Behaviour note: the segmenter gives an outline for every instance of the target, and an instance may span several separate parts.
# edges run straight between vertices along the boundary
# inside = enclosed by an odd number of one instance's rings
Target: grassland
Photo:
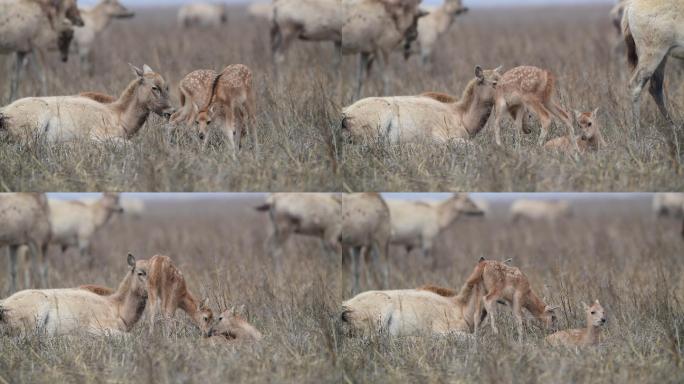
[[[228,25],[216,30],[183,31],[175,26],[173,10],[140,11],[135,19],[115,23],[103,36],[96,57],[97,75],[91,79],[81,73],[76,59],[65,65],[52,60],[49,79],[50,94],[72,94],[88,89],[118,94],[133,77],[126,63],[147,63],[164,76],[174,89],[184,74],[199,68],[220,69],[228,63],[243,63],[254,69],[257,94],[261,155],[258,159],[248,147],[235,162],[226,146],[217,145],[205,150],[193,140],[182,140],[172,145],[163,134],[163,121],[153,117],[128,147],[120,148],[77,143],[29,148],[1,142],[0,184],[4,190],[137,191],[329,191],[352,190],[417,191],[442,190],[491,191],[666,191],[684,190],[684,178],[670,157],[666,140],[672,131],[661,120],[652,101],[644,101],[642,130],[636,135],[631,129],[624,62],[613,55],[614,34],[605,7],[476,10],[458,19],[436,52],[433,69],[423,68],[415,58],[405,62],[398,53],[393,56],[391,71],[392,94],[414,94],[430,90],[459,94],[473,75],[474,65],[509,68],[528,63],[546,68],[557,74],[562,105],[583,111],[601,107],[600,122],[610,147],[598,153],[586,155],[577,161],[545,152],[535,146],[539,123],[533,122],[534,133],[525,137],[520,149],[515,150],[510,120],[504,128],[505,149],[495,148],[491,124],[475,138],[473,148],[424,145],[350,145],[338,140],[341,108],[351,103],[356,60],[346,56],[339,74],[333,71],[333,44],[294,43],[278,85],[273,78],[267,23],[249,19],[239,7],[231,10]],[[681,64],[672,60],[667,72],[669,101],[677,122],[683,121],[679,106],[684,105]],[[365,96],[380,95],[381,87],[376,74],[365,89]],[[23,95],[32,94],[37,87],[28,81],[21,90]],[[0,88],[7,89],[7,71],[0,75]],[[555,127],[551,136],[563,135],[562,127]]]
[[[406,382],[458,383],[463,382],[599,382],[679,383],[684,379],[683,342],[684,326],[684,265],[680,256],[684,253],[679,221],[656,220],[650,216],[648,200],[582,202],[574,218],[553,224],[509,224],[504,217],[504,206],[492,205],[492,214],[483,219],[469,219],[455,223],[440,236],[431,259],[396,248],[391,249],[391,288],[409,288],[429,282],[458,288],[480,256],[496,259],[510,258],[528,275],[535,290],[550,302],[561,306],[559,320],[562,327],[581,327],[585,324],[580,304],[598,298],[606,308],[608,320],[600,346],[583,350],[549,348],[542,341],[545,331],[530,325],[523,342],[518,344],[513,320],[508,309],[500,310],[501,333],[493,336],[488,326],[475,341],[421,337],[392,339],[386,337],[348,338],[340,321],[336,263],[321,257],[321,246],[314,240],[296,236],[286,248],[282,275],[276,275],[264,250],[266,219],[250,209],[257,200],[210,201],[192,205],[163,203],[155,206],[151,214],[140,219],[118,219],[95,240],[96,267],[92,268],[72,250],[63,255],[53,248],[50,255],[52,287],[68,287],[88,282],[115,286],[125,271],[124,256],[129,250],[143,258],[162,252],[173,257],[196,292],[209,297],[213,308],[245,303],[248,319],[266,335],[259,345],[208,346],[181,312],[165,336],[161,329],[149,336],[145,324],[138,324],[128,339],[100,339],[78,336],[51,338],[37,336],[22,338],[0,337],[0,381],[15,383],[84,382],[317,382],[389,383]],[[0,288],[7,287],[6,274],[1,273]]]

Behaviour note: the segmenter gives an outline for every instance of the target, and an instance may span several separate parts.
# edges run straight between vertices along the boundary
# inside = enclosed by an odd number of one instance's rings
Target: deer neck
[[[100,32],[106,28],[110,23],[112,19],[110,15],[107,13],[105,4],[102,1],[95,6],[91,9],[87,11],[82,11],[82,15],[86,20],[84,25],[89,26],[96,32]]]
[[[120,319],[124,324],[127,332],[129,331],[141,317],[146,305],[147,297],[146,295],[142,296],[132,290],[132,279],[135,278],[134,273],[129,272],[126,277],[122,282],[117,290],[110,298],[111,302],[115,307]]]
[[[444,202],[440,204],[438,214],[438,222],[440,230],[450,225],[459,215],[457,211],[453,209],[449,209],[449,205],[451,202],[450,198]]]
[[[98,228],[105,224],[110,219],[113,214],[112,210],[106,208],[102,202],[103,201],[97,201],[92,207],[94,220],[95,228]]]
[[[186,312],[195,322],[199,326],[201,322],[198,316],[200,314],[198,301],[190,292],[186,291],[186,293],[179,302],[179,308]]]
[[[461,100],[456,103],[456,107],[461,116],[463,128],[466,130],[470,137],[473,137],[483,129],[491,114],[494,104],[494,100],[482,100],[477,92],[477,80],[475,79],[469,83],[463,93]]]
[[[529,312],[533,314],[536,318],[541,319],[541,317],[544,313],[546,309],[546,305],[534,292],[530,291],[527,299],[524,306]]]
[[[583,340],[582,341],[586,344],[590,345],[594,345],[598,343],[600,334],[600,328],[591,324],[590,319],[587,319],[587,327],[583,336]]]
[[[123,92],[117,101],[111,104],[110,108],[112,108],[117,115],[118,113],[120,125],[123,131],[121,133],[123,137],[130,138],[136,134],[144,124],[150,112],[147,107],[138,102],[137,97],[137,88],[138,90],[140,80],[134,80]]]

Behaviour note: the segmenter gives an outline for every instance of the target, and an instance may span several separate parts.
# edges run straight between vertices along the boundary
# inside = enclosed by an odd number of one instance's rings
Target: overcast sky
[[[464,0],[464,4],[469,7],[484,7],[498,5],[546,5],[563,4],[596,3],[610,3],[615,2],[612,0]],[[166,5],[175,5],[196,2],[189,0],[121,0],[122,3],[129,6],[143,6]],[[232,4],[249,3],[249,0],[224,0],[222,1],[215,1]],[[91,5],[96,3],[100,0],[77,0],[80,5]],[[423,4],[441,4],[443,0],[423,0]]]

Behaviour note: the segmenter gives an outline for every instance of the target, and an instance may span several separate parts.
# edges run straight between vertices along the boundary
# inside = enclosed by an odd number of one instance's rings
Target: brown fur
[[[504,262],[481,259],[468,279],[463,290],[467,291],[477,286],[481,291],[485,308],[491,317],[491,323],[494,333],[498,333],[495,322],[497,300],[502,300],[512,305],[513,311],[518,324],[519,337],[522,337],[523,318],[522,313],[522,308],[526,309],[534,316],[545,324],[548,329],[555,326],[556,319],[553,310],[532,291],[528,278],[518,268],[509,266]],[[475,330],[480,325],[476,323]]]
[[[417,288],[417,290],[429,291],[437,294],[444,297],[453,297],[457,295],[457,292],[449,288],[442,287],[429,284]]]
[[[246,66],[241,64],[234,64],[227,67],[213,80],[209,102],[198,112],[199,133],[203,136],[206,144],[209,137],[208,132],[208,122],[216,119],[221,120],[223,134],[227,137],[233,148],[234,159],[237,152],[241,147],[241,137],[248,132],[248,127],[256,150],[258,154],[258,144],[256,128],[256,104],[254,92],[252,71]]]
[[[79,289],[86,290],[94,293],[101,296],[108,296],[115,292],[110,288],[96,285],[88,284],[90,285],[82,285],[77,288]]]
[[[500,126],[504,113],[510,114],[518,126],[518,131],[529,132],[524,126],[523,116],[528,109],[540,119],[542,127],[538,142],[540,146],[544,143],[551,124],[554,118],[564,123],[567,127],[569,136],[574,138],[574,130],[568,114],[559,104],[556,99],[556,84],[555,76],[549,71],[530,66],[520,66],[507,71],[502,77],[497,87],[495,119],[495,137],[497,145],[501,145]]]
[[[110,95],[98,92],[80,92],[79,96],[88,98],[104,104],[110,104],[117,100],[116,98]]]
[[[164,317],[171,318],[177,309],[181,309],[187,313],[204,333],[208,332],[213,319],[213,313],[204,303],[200,303],[195,297],[187,288],[185,280],[180,270],[176,267],[168,256],[155,255],[148,262],[148,291],[150,307],[149,315],[150,323],[150,331],[153,331],[155,317],[157,310],[157,306],[159,306]]]
[[[447,94],[436,92],[425,92],[427,93],[422,93],[420,96],[431,98],[444,103],[454,103],[458,101],[459,100],[455,97]]]
[[[596,117],[598,108],[592,112],[575,112],[577,123],[580,129],[580,135],[573,137],[581,154],[589,151],[594,152],[605,146],[605,142],[601,133],[598,122]],[[545,143],[544,148],[559,151],[568,154],[573,154],[572,138],[568,136],[564,136],[558,138],[552,139]]]
[[[606,323],[605,311],[597,299],[591,307],[583,304],[586,315],[586,320],[587,326],[583,329],[570,329],[557,332],[546,337],[546,341],[553,345],[563,345],[573,347],[588,346],[597,345],[600,341],[600,330]]]

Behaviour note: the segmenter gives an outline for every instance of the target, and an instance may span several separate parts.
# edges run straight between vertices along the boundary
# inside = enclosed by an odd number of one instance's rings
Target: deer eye
[[[146,274],[146,272],[144,271],[138,271],[138,276],[145,276]]]
[[[595,311],[591,311],[592,316],[593,315],[597,313]]]
[[[219,317],[219,321],[222,321],[223,319],[223,317]]]

